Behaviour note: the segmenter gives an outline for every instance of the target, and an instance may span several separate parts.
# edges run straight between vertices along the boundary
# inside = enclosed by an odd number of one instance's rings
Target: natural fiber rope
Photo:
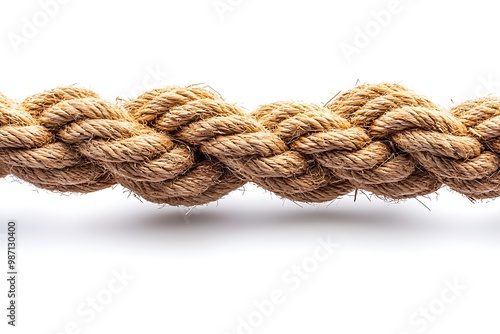
[[[129,102],[108,103],[90,90],[72,87],[57,88],[28,98],[20,104],[0,94],[0,177],[11,174],[38,187],[55,191],[85,193],[99,190],[118,183],[149,201],[174,205],[194,205],[214,201],[250,181],[284,198],[305,202],[329,201],[357,189],[366,190],[380,196],[395,199],[409,198],[432,193],[444,184],[456,191],[473,199],[500,197],[500,98],[486,97],[468,101],[446,110],[398,84],[362,84],[339,95],[325,106],[292,102],[278,102],[262,106],[251,114],[246,114],[239,108],[226,102],[216,92],[196,86],[160,88],[150,91]]]

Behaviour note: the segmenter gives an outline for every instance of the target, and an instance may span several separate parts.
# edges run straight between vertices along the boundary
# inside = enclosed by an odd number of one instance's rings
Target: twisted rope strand
[[[198,86],[161,88],[149,91],[126,103],[109,103],[90,90],[72,87],[62,87],[31,96],[20,104],[0,94],[0,178],[11,174],[38,187],[61,192],[93,192],[119,183],[148,201],[173,205],[196,205],[214,201],[250,181],[284,198],[304,202],[320,202],[329,201],[357,189],[367,190],[379,196],[395,199],[411,198],[432,193],[444,184],[456,191],[473,199],[500,197],[500,98],[485,97],[467,101],[447,110],[398,84],[382,83],[360,85],[339,95],[325,106],[293,102],[278,102],[262,106],[250,114],[246,114],[239,108],[226,102],[216,93]]]

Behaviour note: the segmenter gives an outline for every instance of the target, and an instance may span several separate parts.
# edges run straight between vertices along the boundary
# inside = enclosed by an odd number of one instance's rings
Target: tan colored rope
[[[0,94],[0,177],[11,174],[38,187],[55,191],[85,193],[99,190],[118,183],[149,201],[174,205],[194,205],[214,201],[250,181],[284,198],[306,202],[329,201],[357,189],[366,190],[380,196],[396,199],[410,198],[434,192],[444,184],[452,189],[473,199],[500,197],[500,98],[486,97],[468,101],[446,110],[398,84],[381,83],[360,85],[339,95],[325,106],[292,102],[278,102],[262,106],[251,114],[246,114],[239,108],[226,102],[216,92],[196,86],[160,88],[150,91],[129,102],[108,103],[90,90],[72,87],[61,87],[32,96],[18,103]]]

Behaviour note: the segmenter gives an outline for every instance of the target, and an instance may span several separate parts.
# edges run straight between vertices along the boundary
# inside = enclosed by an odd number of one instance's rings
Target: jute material
[[[38,187],[55,191],[85,193],[99,190],[118,183],[149,201],[174,205],[194,205],[214,201],[250,181],[284,198],[304,202],[318,202],[329,201],[357,189],[366,190],[377,195],[394,199],[404,199],[432,193],[444,184],[456,191],[473,199],[500,197],[500,98],[486,97],[465,102],[447,110],[398,84],[381,83],[360,85],[339,95],[325,106],[293,102],[278,102],[266,105],[249,114],[226,102],[216,92],[196,86],[154,89],[128,102],[109,103],[90,90],[72,87],[61,87],[32,96],[20,104],[0,94],[0,177],[11,174]]]

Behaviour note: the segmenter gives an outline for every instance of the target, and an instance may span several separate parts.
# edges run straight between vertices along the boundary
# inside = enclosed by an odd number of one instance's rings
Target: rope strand
[[[500,98],[485,97],[467,101],[447,110],[398,84],[383,83],[360,85],[339,95],[325,106],[293,102],[278,102],[266,105],[249,114],[226,102],[215,92],[197,86],[161,88],[149,91],[126,103],[109,103],[90,90],[72,87],[61,87],[32,96],[18,103],[0,94],[0,177],[11,174],[40,188],[56,191],[86,193],[100,190],[118,183],[149,201],[174,205],[195,205],[214,201],[247,183],[251,182],[284,198],[304,202],[321,202],[333,200],[356,189],[363,189],[379,196],[395,199],[411,198],[432,193],[444,185],[472,199],[500,197]]]

